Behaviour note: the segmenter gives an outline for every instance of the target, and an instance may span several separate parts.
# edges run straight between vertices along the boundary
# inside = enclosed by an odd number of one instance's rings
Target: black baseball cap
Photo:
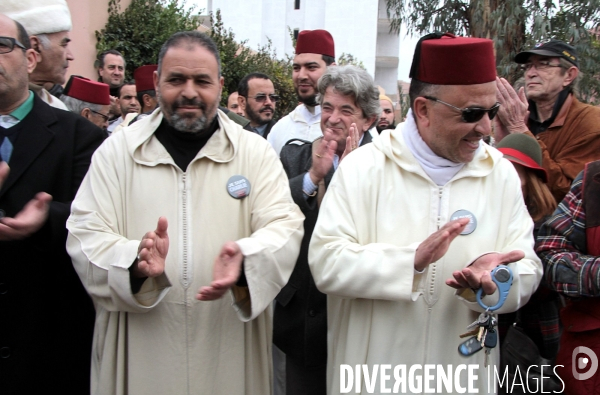
[[[577,52],[573,46],[567,44],[562,41],[553,39],[548,41],[535,44],[534,48],[530,50],[520,52],[515,57],[515,63],[526,63],[531,55],[533,54],[552,57],[561,57],[578,67],[578,56]]]

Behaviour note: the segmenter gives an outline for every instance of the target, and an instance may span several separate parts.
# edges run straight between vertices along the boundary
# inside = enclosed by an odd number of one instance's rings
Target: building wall
[[[93,66],[96,56],[96,44],[95,31],[100,30],[105,26],[108,20],[108,0],[67,0],[71,15],[73,27],[70,35],[71,41],[69,45],[74,56],[75,60],[69,63],[69,68],[67,72],[67,80],[71,74],[80,75],[92,79],[97,79],[97,73]],[[121,0],[121,6],[124,10],[131,2],[131,0]]]
[[[210,0],[208,4],[208,12],[220,9],[224,25],[233,31],[237,41],[247,40],[247,45],[255,49],[262,45],[266,45],[270,37],[278,57],[293,56],[294,50],[289,32],[295,29],[304,30],[327,29],[334,37],[337,59],[343,53],[352,54],[357,60],[362,61],[366,69],[394,100],[397,96],[397,77],[399,46],[399,37],[379,28],[381,18],[386,19],[385,0],[300,0],[300,10],[294,10],[295,0]]]

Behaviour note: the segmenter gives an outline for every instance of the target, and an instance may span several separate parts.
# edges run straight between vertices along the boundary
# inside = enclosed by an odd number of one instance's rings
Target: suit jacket
[[[276,122],[273,118],[267,125],[267,126],[262,137],[266,139],[270,132],[273,126],[274,126]],[[254,129],[251,127],[249,123],[242,127],[246,130],[256,133]]]
[[[15,241],[0,241],[0,311],[2,318],[0,328],[0,391],[4,394],[54,392],[64,394],[89,394],[89,378],[94,315],[94,308],[78,277],[66,252],[66,221],[70,212],[70,205],[89,166],[92,154],[104,139],[105,132],[81,116],[51,107],[35,95],[32,111],[14,128],[19,128],[10,162],[10,174],[0,190],[0,207],[9,217],[13,217],[39,192],[46,192],[53,196],[47,221],[39,231],[27,238]]]
[[[301,245],[300,253],[293,272],[288,283],[280,292],[276,298],[273,340],[276,346],[284,352],[288,358],[296,359],[297,364],[308,367],[326,366],[327,360],[327,318],[326,295],[320,292],[316,287],[308,266],[308,246],[317,220],[319,209],[316,196],[306,199],[303,190],[303,177],[309,171],[312,164],[312,143],[304,140],[294,139],[286,143],[281,152],[280,157],[289,179],[292,197],[305,216],[304,228],[305,232]],[[324,179],[326,188],[334,175],[333,166]],[[372,141],[371,133],[366,132],[360,145],[362,146]]]

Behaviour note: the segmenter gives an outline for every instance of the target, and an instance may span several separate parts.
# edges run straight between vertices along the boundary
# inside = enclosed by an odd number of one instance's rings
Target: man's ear
[[[246,98],[240,95],[238,95],[238,103],[241,109],[245,112],[246,108],[246,103],[247,105]]]
[[[429,109],[429,100],[423,97],[417,97],[413,104],[413,113],[415,116],[418,124],[423,124],[428,126],[430,121],[429,118],[430,114]]]
[[[37,56],[36,57],[37,52],[32,49],[28,49],[25,53],[26,58],[27,62],[27,70],[28,74],[31,74],[34,70],[38,63]]]
[[[158,88],[159,76],[157,71],[154,71],[153,74],[153,79],[154,87],[155,91],[158,91]]]
[[[150,95],[146,94],[145,93],[142,97],[142,103],[140,103],[142,107],[149,107],[151,106],[151,102],[152,98]]]
[[[90,109],[86,107],[82,110],[80,115],[89,120],[90,120],[92,114]]]
[[[571,66],[566,72],[566,77],[564,81],[563,82],[563,87],[565,87],[572,83],[577,77],[579,72],[578,68],[574,66]]]
[[[36,63],[38,63],[42,61],[42,55],[41,50],[42,46],[40,41],[38,37],[34,35],[33,35],[29,37],[30,41],[31,48],[33,49],[36,59]]]

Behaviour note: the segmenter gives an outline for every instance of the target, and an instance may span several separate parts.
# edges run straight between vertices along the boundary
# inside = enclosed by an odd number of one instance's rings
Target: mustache
[[[172,106],[173,110],[173,111],[181,107],[195,107],[201,110],[205,111],[207,107],[206,108],[206,103],[203,102],[197,99],[191,99],[181,98],[174,102]]]

